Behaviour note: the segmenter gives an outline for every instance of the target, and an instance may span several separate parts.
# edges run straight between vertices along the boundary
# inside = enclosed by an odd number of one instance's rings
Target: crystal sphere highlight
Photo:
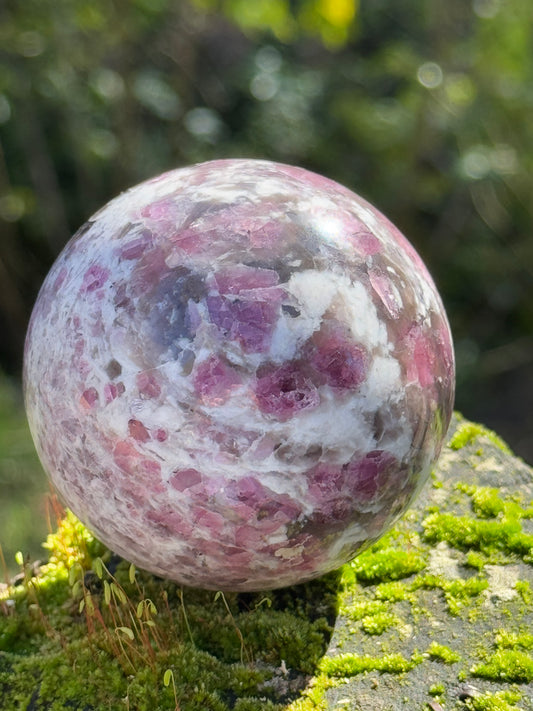
[[[453,406],[454,367],[451,337],[444,309],[431,277],[413,247],[383,215],[354,193],[332,181],[303,169],[264,161],[224,159],[172,171],[137,186],[113,200],[89,220],[64,248],[43,284],[31,318],[25,349],[25,400],[30,427],[42,464],[65,503],[111,549],[144,569],[187,585],[219,590],[258,590],[300,583],[339,567],[381,536],[407,508],[427,478],[445,437]]]

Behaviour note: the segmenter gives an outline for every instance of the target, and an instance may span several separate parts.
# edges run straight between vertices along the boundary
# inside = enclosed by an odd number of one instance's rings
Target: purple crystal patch
[[[106,205],[74,237],[53,266],[41,290],[29,326],[25,354],[25,396],[30,427],[43,465],[67,505],[113,550],[139,566],[183,584],[221,590],[257,590],[303,582],[342,565],[385,532],[406,509],[427,478],[442,445],[452,412],[454,385],[453,351],[447,318],[431,277],[409,242],[382,214],[348,189],[303,169],[264,161],[223,160],[172,171],[135,187]]]

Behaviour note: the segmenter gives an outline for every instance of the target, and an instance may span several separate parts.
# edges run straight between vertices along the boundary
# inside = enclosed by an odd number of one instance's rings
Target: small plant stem
[[[224,594],[222,591],[218,591],[215,596],[215,602],[220,596],[222,599],[225,607],[229,615],[233,625],[235,629],[241,645],[240,652],[240,658],[241,664],[244,664],[244,659],[246,655],[246,660],[249,664],[253,661],[250,654],[247,652],[243,636],[241,631],[237,625],[234,617],[228,604]]]
[[[169,686],[170,682],[172,682],[175,703],[175,707],[174,711],[180,711],[180,707],[178,702],[177,693],[174,676],[172,669],[167,669],[164,675],[164,683],[165,687]]]
[[[130,666],[134,674],[137,674],[137,669],[128,655],[125,648],[118,629],[116,629],[116,634],[122,653],[122,657]],[[121,656],[120,654],[117,654],[116,657],[120,660]]]
[[[1,562],[4,578],[5,582],[8,586],[10,581],[8,568],[6,563],[1,544],[0,545],[0,564]]]
[[[195,649],[195,644],[188,618],[184,602],[184,597],[183,588],[180,588],[178,593],[180,600],[182,612],[184,618],[185,624],[191,644]],[[167,607],[168,609],[168,597],[166,597]]]

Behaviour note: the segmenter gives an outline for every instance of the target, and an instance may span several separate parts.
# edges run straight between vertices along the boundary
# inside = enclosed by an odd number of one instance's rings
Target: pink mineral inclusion
[[[152,372],[142,372],[137,375],[136,382],[137,386],[142,397],[149,399],[158,397],[161,393],[161,387],[158,381],[156,374]]]
[[[203,402],[209,405],[214,406],[223,404],[229,397],[232,390],[240,384],[240,379],[237,373],[227,364],[216,355],[212,355],[205,361],[201,363],[195,368],[194,377],[194,383],[195,391]]]
[[[381,246],[380,241],[373,235],[369,232],[363,231],[354,233],[350,238],[354,246],[367,256],[372,256],[380,252]]]
[[[400,314],[401,306],[397,301],[391,286],[390,280],[383,274],[378,273],[376,270],[369,270],[369,278],[373,288],[380,298],[383,304],[391,316],[396,319]]]
[[[381,450],[374,450],[362,457],[349,462],[343,469],[346,482],[355,499],[364,503],[373,500],[391,484],[390,477],[398,469],[398,463],[393,455]]]
[[[138,260],[148,248],[152,246],[152,235],[148,232],[141,237],[134,239],[129,242],[119,250],[119,258],[126,260]]]
[[[214,281],[218,290],[222,294],[244,294],[249,293],[249,298],[256,298],[255,294],[260,293],[254,290],[263,289],[275,286],[279,283],[279,275],[274,270],[270,270],[259,268],[254,268],[241,265],[220,270],[214,274]]]
[[[198,471],[194,469],[186,469],[182,470],[178,470],[174,472],[169,481],[170,485],[175,489],[182,492],[189,488],[201,483],[202,477]]]
[[[362,456],[358,454],[343,466],[319,465],[312,469],[308,474],[310,485],[310,492],[317,502],[324,500],[334,500],[342,493],[349,496],[356,502],[367,503],[383,490],[385,486],[391,483],[390,476],[395,473],[398,467],[398,462],[392,455],[382,450],[374,450]]]
[[[140,214],[145,218],[158,222],[164,222],[174,226],[179,219],[180,215],[180,211],[176,202],[170,197],[166,197],[147,205],[141,209]]]
[[[99,265],[92,265],[85,274],[82,285],[82,291],[88,293],[92,292],[102,287],[106,282],[109,277],[110,273],[109,269],[106,268]]]
[[[435,353],[431,342],[419,326],[415,323],[409,331],[406,338],[406,342],[410,356],[407,363],[407,375],[409,379],[418,381],[422,387],[429,388],[433,386],[434,380]]]
[[[366,374],[367,355],[362,347],[354,343],[346,335],[332,327],[326,327],[314,335],[309,350],[309,358],[311,366],[322,376],[327,384],[339,388],[356,388],[364,381]]]
[[[271,270],[249,268],[240,266],[215,273],[212,283],[212,292],[207,298],[207,304],[211,320],[227,338],[238,341],[246,353],[263,352],[268,349],[284,294],[283,290],[275,287],[279,280],[278,274]]]
[[[84,391],[81,398],[80,397],[80,402],[85,409],[91,409],[95,407],[98,402],[99,398],[98,392],[93,386]]]
[[[255,390],[255,394],[258,405],[262,412],[275,416],[283,422],[297,413],[317,407],[320,401],[320,395],[312,380],[305,374],[303,364],[297,360],[278,367],[270,368],[258,378]]]
[[[104,395],[106,403],[107,404],[111,402],[125,392],[125,388],[124,383],[120,382],[116,384],[112,383],[106,383],[104,387]]]
[[[131,437],[139,442],[146,442],[150,439],[150,435],[148,431],[144,425],[138,420],[134,419],[130,419],[128,423],[128,432]]]

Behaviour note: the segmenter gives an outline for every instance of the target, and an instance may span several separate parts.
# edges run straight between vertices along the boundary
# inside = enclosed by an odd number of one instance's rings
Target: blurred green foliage
[[[217,157],[253,156],[302,165],[344,183],[370,200],[396,223],[424,256],[442,294],[455,335],[458,369],[457,408],[497,429],[524,456],[533,461],[533,245],[531,234],[533,203],[533,20],[529,3],[518,0],[395,0],[255,0],[3,0],[0,15],[0,365],[11,374],[19,374],[25,326],[39,286],[57,253],[85,218],[120,191],[163,170]]]
[[[319,38],[326,47],[336,48],[345,44],[349,38],[354,25],[359,0],[301,0],[294,2],[287,0],[256,0],[252,3],[247,0],[193,0],[194,4],[201,9],[210,11],[220,10],[230,18],[245,32],[270,31],[276,39],[286,43],[292,42],[303,36],[314,36]]]
[[[29,554],[34,561],[46,557],[41,545],[48,531],[45,498],[47,487],[29,432],[20,395],[20,390],[15,383],[0,374],[0,554],[0,582],[4,582],[4,562],[10,572],[15,572],[15,553],[20,550],[24,557]]]

